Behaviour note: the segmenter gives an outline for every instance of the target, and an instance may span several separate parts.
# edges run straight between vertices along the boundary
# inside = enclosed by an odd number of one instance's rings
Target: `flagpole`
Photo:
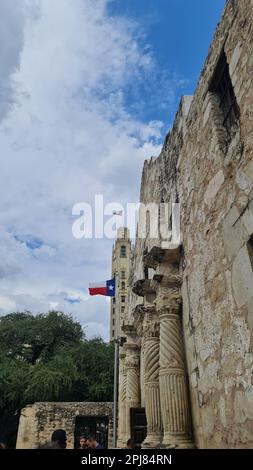
[[[113,448],[116,448],[117,444],[117,413],[118,391],[118,370],[119,348],[119,339],[117,336],[114,340],[114,391],[113,412]],[[118,272],[116,272],[115,275],[115,299],[116,315],[119,319],[118,304]]]
[[[118,390],[118,363],[119,349],[119,345],[118,338],[116,338],[115,341],[114,365],[114,393],[113,414],[113,448],[115,449],[117,445],[117,408],[118,396],[117,398]]]

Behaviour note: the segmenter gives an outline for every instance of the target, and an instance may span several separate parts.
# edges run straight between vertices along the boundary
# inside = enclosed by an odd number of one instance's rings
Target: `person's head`
[[[95,449],[97,445],[97,442],[95,436],[90,436],[87,438],[87,442],[88,448],[93,449]]]
[[[79,444],[81,449],[83,449],[87,447],[87,438],[85,436],[81,436],[79,440]]]
[[[127,442],[127,448],[130,449],[134,449],[134,444],[133,439],[129,438]]]
[[[61,449],[66,449],[67,443],[67,438],[66,431],[62,429],[57,429],[52,433],[51,440],[53,443],[57,443]]]

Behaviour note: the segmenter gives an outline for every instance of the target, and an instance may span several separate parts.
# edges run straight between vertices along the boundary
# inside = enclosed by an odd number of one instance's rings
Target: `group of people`
[[[57,429],[52,433],[51,439],[52,440],[48,442],[39,446],[38,449],[67,449],[67,435],[65,430],[61,429]],[[84,450],[84,449],[89,450],[98,450],[103,448],[97,441],[95,436],[81,436],[79,439],[79,447],[77,448]],[[126,447],[128,449],[132,449],[135,447],[132,439],[128,439]],[[0,439],[0,449],[5,449],[7,448],[6,444],[4,440]]]
[[[92,450],[101,449],[104,448],[97,442],[95,437],[94,436],[84,437],[86,436],[81,436],[79,440],[79,449],[88,449]]]
[[[103,447],[98,443],[94,437],[89,437],[81,436],[79,440],[79,449],[88,449],[92,450],[97,449],[102,449]],[[128,449],[134,449],[135,447],[133,439],[129,438],[127,442],[126,447]]]
[[[39,449],[66,449],[67,447],[67,435],[65,430],[62,429],[58,429],[53,432],[51,437],[51,441],[45,444],[39,446]],[[90,436],[86,437],[82,435],[79,439],[79,449],[84,449],[93,450],[100,449],[104,448],[97,442],[95,436]]]
[[[61,429],[56,429],[52,434],[51,438],[51,442],[50,442],[39,447],[41,449],[66,449],[67,445],[67,435],[65,430]],[[84,450],[98,450],[104,448],[97,441],[95,436],[81,436],[79,439],[79,444],[78,448]],[[127,449],[134,449],[135,447],[133,439],[128,439],[126,446]]]

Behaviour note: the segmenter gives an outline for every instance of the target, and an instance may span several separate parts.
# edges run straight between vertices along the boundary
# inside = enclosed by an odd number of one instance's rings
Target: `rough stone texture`
[[[252,30],[253,18],[253,2],[249,0],[231,0],[226,3],[226,7],[210,48],[194,97],[183,97],[173,127],[167,136],[160,156],[144,163],[141,187],[141,203],[181,202],[181,227],[183,236],[180,265],[180,272],[182,276],[182,321],[189,381],[193,429],[196,443],[199,448],[251,448],[253,444],[252,385],[253,361],[253,268],[248,243],[253,233],[253,38]],[[154,306],[156,302],[157,290],[150,294],[155,276],[171,275],[166,264],[166,250],[158,251],[162,246],[162,239],[152,239],[147,232],[147,239],[137,240],[133,260],[131,279],[132,288],[144,279],[145,258],[155,263],[148,266],[149,288],[130,291],[128,321],[131,325],[136,323],[136,306],[150,302]],[[228,141],[216,95],[209,91],[209,85],[223,47],[227,57],[231,79],[240,111],[240,124]],[[139,321],[139,345],[143,348],[141,321]],[[165,257],[162,261],[152,255],[154,249]],[[145,407],[145,397],[141,387],[141,403]],[[144,367],[141,353],[140,372]],[[139,223],[137,234],[142,228]]]
[[[109,421],[108,443],[108,447],[112,448],[113,404],[108,402],[102,403],[77,402],[75,403],[44,403],[36,403],[33,405],[29,405],[21,411],[19,427],[16,448],[19,449],[36,449],[39,445],[50,441],[52,432],[56,429],[61,428],[66,430],[68,439],[67,448],[74,449],[74,441],[75,423],[76,417],[93,417],[108,417]]]
[[[182,227],[186,266],[184,273],[184,327],[189,375],[195,386],[191,388],[192,410],[196,440],[200,447],[253,447],[252,395],[252,326],[248,318],[252,317],[253,273],[246,242],[253,233],[252,218],[249,207],[252,195],[253,124],[252,69],[253,63],[252,59],[253,41],[251,28],[253,15],[252,4],[246,1],[228,1],[221,23],[217,30],[187,118],[187,131],[182,149],[179,168],[179,189],[182,206]],[[214,121],[215,109],[203,118],[208,99],[207,86],[224,43],[230,69],[230,73],[240,111],[240,128],[228,147],[224,146]],[[188,243],[189,238],[193,246],[190,250]],[[187,196],[193,186],[192,197]],[[194,344],[194,351],[189,346],[190,342]]]

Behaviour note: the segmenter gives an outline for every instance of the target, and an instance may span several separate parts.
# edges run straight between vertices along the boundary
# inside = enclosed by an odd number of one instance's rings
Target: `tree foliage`
[[[113,348],[111,344],[106,344],[99,338],[87,340],[80,324],[64,313],[54,311],[48,313],[35,316],[29,312],[19,313],[13,313],[0,318],[0,436],[6,438],[12,446],[15,445],[16,435],[20,410],[28,404],[41,401],[111,401],[113,393]]]

